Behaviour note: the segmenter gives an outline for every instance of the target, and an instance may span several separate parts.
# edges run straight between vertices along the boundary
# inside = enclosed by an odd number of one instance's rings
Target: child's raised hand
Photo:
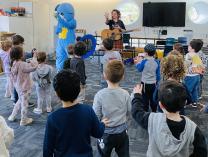
[[[143,85],[141,84],[137,84],[134,88],[133,92],[134,94],[137,93],[142,94]]]
[[[109,122],[108,118],[103,118],[102,121],[105,125],[106,126],[108,126]]]
[[[143,59],[143,57],[139,56],[138,56],[134,58],[134,64],[136,64],[140,63]]]

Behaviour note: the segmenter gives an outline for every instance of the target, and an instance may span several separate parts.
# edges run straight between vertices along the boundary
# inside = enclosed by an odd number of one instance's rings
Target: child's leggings
[[[21,120],[23,120],[27,119],[28,106],[28,102],[30,93],[30,91],[25,92],[19,93],[18,94],[19,98],[14,107],[12,112],[12,116],[15,117],[18,113],[18,112],[20,109],[21,107]]]
[[[5,97],[10,97],[10,95],[13,99],[14,97],[13,92],[14,88],[13,83],[11,79],[11,75],[10,74],[6,74],[6,80],[7,78],[6,87]]]
[[[38,104],[37,108],[42,110],[44,102],[45,99],[45,104],[47,108],[51,108],[51,87],[50,85],[45,87],[39,87],[37,84],[36,86],[36,90],[38,99],[38,103],[36,104]]]

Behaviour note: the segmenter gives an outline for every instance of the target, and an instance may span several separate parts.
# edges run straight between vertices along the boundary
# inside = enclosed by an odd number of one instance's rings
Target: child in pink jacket
[[[30,76],[30,72],[36,71],[37,65],[31,62],[32,63],[27,63],[23,61],[22,60],[23,55],[23,51],[22,47],[18,46],[14,46],[11,50],[10,55],[12,62],[11,72],[12,80],[14,84],[14,86],[17,91],[19,98],[13,109],[12,113],[9,117],[8,120],[10,121],[14,121],[17,114],[20,108],[21,108],[21,118],[20,125],[27,125],[31,123],[32,123],[33,119],[27,117],[27,113],[29,94],[32,87]]]

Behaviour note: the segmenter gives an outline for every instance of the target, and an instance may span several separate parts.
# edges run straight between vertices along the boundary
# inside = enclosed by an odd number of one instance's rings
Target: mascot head
[[[66,19],[67,21],[71,21],[69,20],[74,19],[74,10],[73,6],[69,3],[61,3],[63,4],[58,4],[55,9],[55,10],[57,13],[59,15]]]

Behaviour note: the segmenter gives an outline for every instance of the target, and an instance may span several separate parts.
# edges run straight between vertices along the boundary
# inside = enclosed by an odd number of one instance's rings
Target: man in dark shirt
[[[181,157],[199,157],[197,156],[203,157],[207,157],[207,147],[206,143],[205,138],[195,123],[188,118],[179,114],[179,111],[184,107],[187,98],[187,94],[186,90],[183,85],[174,81],[164,81],[160,86],[158,94],[159,98],[159,104],[164,113],[153,113],[145,112],[143,108],[144,104],[142,98],[142,86],[138,85],[134,88],[134,94],[135,92],[134,98],[132,101],[132,116],[143,128],[148,130],[149,138],[149,146],[147,152],[147,157],[162,157],[166,156]],[[194,148],[192,153],[191,149],[192,145]]]
[[[53,82],[53,86],[56,93],[62,102],[62,108],[58,109],[48,116],[45,133],[44,143],[43,150],[43,157],[91,157],[93,156],[92,152],[92,148],[90,142],[90,136],[97,138],[101,138],[105,129],[105,125],[109,122],[104,118],[101,123],[97,117],[91,106],[87,105],[79,104],[76,99],[80,91],[80,81],[79,77],[76,73],[69,70],[61,70],[55,77]]]

